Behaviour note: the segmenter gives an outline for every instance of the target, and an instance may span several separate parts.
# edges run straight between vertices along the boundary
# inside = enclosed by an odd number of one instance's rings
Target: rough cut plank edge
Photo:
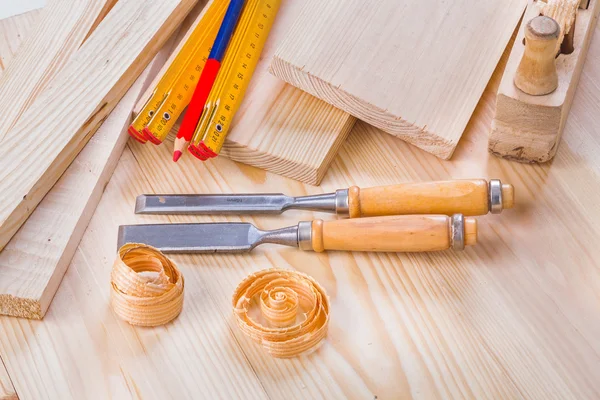
[[[306,73],[300,67],[291,65],[286,61],[274,55],[269,69],[270,73],[292,85],[306,91],[312,95],[340,109],[354,111],[353,116],[388,133],[420,148],[442,159],[450,159],[457,145],[441,137],[434,132],[429,131],[405,120],[397,117],[372,105],[368,107],[368,113],[359,112],[365,108],[362,100],[324,81],[318,77]]]
[[[600,11],[600,0],[591,0],[587,10],[579,9],[575,27],[575,49],[573,53],[559,56],[557,60],[557,72],[559,76],[559,86],[553,93],[543,96],[530,96],[517,89],[513,84],[514,75],[523,53],[524,24],[520,27],[498,90],[495,113],[490,134],[488,148],[493,155],[509,160],[527,163],[543,163],[551,160],[557,151],[577,86]],[[523,22],[539,14],[538,6],[530,0]]]
[[[0,107],[3,111],[0,115],[0,141],[4,139],[8,132],[15,124],[24,111],[44,89],[54,76],[70,59],[72,55],[82,44],[116,2],[118,0],[89,0],[85,2],[79,1],[72,5],[65,1],[51,1],[42,12],[42,18],[20,48],[0,80]],[[67,8],[69,9],[68,15],[64,15]]]
[[[195,4],[195,0],[178,0],[146,2],[143,7],[134,1],[120,0],[107,17],[68,65],[64,68],[13,128],[18,132],[7,138],[4,148],[0,148],[0,156],[11,168],[1,172],[0,183],[6,188],[15,188],[11,191],[2,190],[2,223],[0,231],[0,248],[4,247],[77,155],[149,62]],[[46,141],[47,146],[43,149],[46,157],[40,157],[42,149],[34,145],[33,140],[40,141],[39,132],[32,133],[32,125],[48,132],[62,132],[51,141]],[[81,92],[74,94],[64,88],[75,83],[84,84]],[[29,175],[11,175],[14,167],[30,170]],[[142,26],[148,24],[150,15],[162,15],[143,31]],[[123,26],[124,31],[117,35],[111,32],[117,26]],[[60,105],[58,109],[48,107],[47,103]],[[87,102],[82,101],[80,96],[88,96]],[[60,113],[61,106],[64,112],[68,108],[70,113]]]
[[[320,166],[315,169],[313,165],[292,160],[262,151],[258,149],[243,145],[227,139],[220,154],[234,161],[257,167],[274,173],[312,185],[319,185],[324,177],[331,163],[335,157],[351,131],[356,121],[355,117],[348,117],[346,121],[335,140],[327,152]]]

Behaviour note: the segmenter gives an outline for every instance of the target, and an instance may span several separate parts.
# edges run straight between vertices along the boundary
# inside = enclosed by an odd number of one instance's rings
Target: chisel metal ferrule
[[[303,250],[308,251],[313,251],[312,242],[312,221],[301,221],[298,225],[298,247]]]
[[[451,221],[451,226],[452,248],[455,250],[464,250],[465,246],[465,225],[464,216],[461,214],[453,214]]]
[[[489,211],[493,214],[500,214],[503,209],[502,184],[500,180],[496,179],[491,179],[489,182]]]

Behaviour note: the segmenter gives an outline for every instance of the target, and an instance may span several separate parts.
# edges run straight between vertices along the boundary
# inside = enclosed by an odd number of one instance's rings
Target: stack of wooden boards
[[[141,2],[134,0],[90,0],[84,1],[54,0],[45,8],[34,32],[21,47],[0,79],[0,96],[3,108],[0,130],[0,154],[4,163],[0,176],[0,267],[0,313],[33,318],[42,318],[54,294],[125,144],[124,128],[130,123],[132,110],[141,90],[147,71],[119,104],[122,97],[195,4],[195,0],[156,0]],[[103,126],[90,145],[76,157],[101,124]],[[119,102],[116,112],[107,118]]]

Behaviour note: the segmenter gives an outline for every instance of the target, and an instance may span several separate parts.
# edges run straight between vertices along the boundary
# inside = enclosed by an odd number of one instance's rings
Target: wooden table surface
[[[272,398],[355,398],[359,399],[438,398],[479,398],[595,399],[600,397],[600,109],[600,27],[595,34],[558,154],[552,164],[524,165],[498,159],[487,153],[487,138],[494,109],[494,98],[503,67],[501,63],[480,102],[452,161],[443,161],[359,122],[319,187],[313,187],[221,158],[204,164],[187,157],[177,165],[170,161],[170,143],[159,147],[129,142],[44,321],[0,317],[0,354],[8,375],[0,373],[0,388],[9,398],[15,389],[20,399],[63,398]],[[355,184],[363,186],[470,177],[499,178],[516,186],[517,209],[479,218],[479,244],[460,253],[451,251],[427,254],[356,254],[336,252],[318,254],[273,246],[262,246],[250,255],[173,256],[185,276],[185,304],[182,314],[174,322],[159,328],[135,328],[119,320],[109,308],[109,276],[116,249],[117,226],[125,223],[201,221],[249,221],[269,230],[324,215],[293,211],[277,217],[182,217],[136,216],[132,213],[136,195],[147,192],[207,193],[242,192],[283,192],[295,195],[316,194]],[[272,267],[292,268],[309,274],[324,286],[332,300],[329,334],[323,346],[312,355],[290,360],[274,360],[239,332],[232,318],[230,302],[233,289],[250,272]],[[170,182],[176,171],[185,171],[189,179]]]

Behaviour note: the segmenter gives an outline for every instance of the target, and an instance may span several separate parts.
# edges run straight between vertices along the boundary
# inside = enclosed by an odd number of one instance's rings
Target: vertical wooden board
[[[427,2],[412,0],[400,4],[393,0],[346,1],[342,0],[331,1],[309,0],[275,53],[270,70],[278,77],[379,128],[444,159],[450,158],[477,103],[524,10],[527,0],[485,1],[464,0],[451,2],[440,0]]]
[[[116,0],[53,0],[41,11],[42,16],[17,53],[13,63],[7,67],[0,81],[0,115],[0,142],[5,138],[8,132],[14,125],[26,109],[51,80],[54,75],[66,64],[98,22],[114,4]]]
[[[194,0],[147,1],[142,4],[132,0],[122,0],[117,3],[98,28],[40,95],[8,134],[0,150],[0,156],[6,166],[0,174],[1,187],[0,208],[0,249],[4,247],[86,143],[148,63],[195,4]]]

